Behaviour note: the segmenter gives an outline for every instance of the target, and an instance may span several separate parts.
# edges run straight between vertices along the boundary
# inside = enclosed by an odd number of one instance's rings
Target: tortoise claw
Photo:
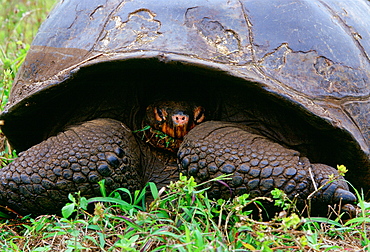
[[[340,211],[343,215],[344,218],[342,219],[347,219],[345,220],[351,219],[356,217],[356,210],[355,206],[354,206],[351,204],[346,204],[341,207]]]
[[[344,190],[340,188],[338,188],[335,192],[333,196],[333,202],[341,202],[345,204],[350,203],[356,202],[357,200],[356,196],[354,194],[347,190]]]

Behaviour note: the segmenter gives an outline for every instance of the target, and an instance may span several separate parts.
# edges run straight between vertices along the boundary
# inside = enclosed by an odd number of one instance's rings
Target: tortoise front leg
[[[231,181],[226,181],[232,190],[233,194],[239,195],[243,193],[249,193],[251,197],[262,196],[270,196],[271,189],[278,188],[284,191],[291,199],[296,197],[299,203],[303,203],[309,195],[322,185],[326,185],[313,195],[312,203],[317,203],[323,206],[336,203],[352,203],[357,199],[349,190],[347,184],[334,168],[321,164],[311,164],[307,158],[301,157],[299,152],[289,149],[262,136],[252,133],[252,130],[245,126],[233,123],[223,122],[206,122],[196,127],[188,133],[178,152],[179,163],[185,173],[194,177],[200,181],[205,181],[223,174],[233,174]],[[214,183],[210,192],[213,197],[230,197],[230,189],[219,183]],[[340,179],[328,184],[330,174],[338,175]]]
[[[98,181],[105,179],[108,191],[121,187],[125,187],[133,191],[140,188],[143,175],[140,169],[140,149],[131,131],[121,122],[110,119],[97,119],[73,127],[36,145],[21,153],[17,159],[6,167],[0,170],[0,204],[11,208],[21,213],[31,213],[38,214],[58,212],[68,200],[68,193],[80,191],[83,197],[100,196]]]

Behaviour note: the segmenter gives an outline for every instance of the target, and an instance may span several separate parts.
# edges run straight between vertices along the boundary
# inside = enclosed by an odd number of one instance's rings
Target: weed
[[[31,42],[37,31],[37,30],[41,23],[45,18],[48,12],[56,2],[56,0],[21,1],[14,1],[0,0],[1,9],[0,10],[0,112],[4,110],[4,108],[8,101],[12,84],[15,78],[15,76],[20,66],[23,62],[30,47]],[[0,168],[3,167],[16,157],[15,153],[9,145],[1,131],[0,132],[0,154],[1,158],[0,163]]]
[[[153,139],[157,139],[157,143],[158,145],[162,145],[166,148],[168,148],[175,145],[176,141],[174,138],[166,134],[159,130],[154,129],[153,130],[151,126],[147,125],[140,129],[133,131],[133,133],[148,131],[149,131],[151,136],[147,141],[148,143],[153,137]],[[144,133],[142,136],[142,139],[146,138],[145,137]]]
[[[276,192],[277,197],[275,202],[282,207],[282,212],[278,214],[269,221],[259,221],[252,218],[251,212],[244,207],[267,199],[263,198],[249,199],[248,193],[228,200],[220,199],[214,200],[207,197],[207,183],[225,180],[228,176],[223,176],[198,185],[193,178],[180,175],[179,181],[173,182],[168,186],[158,191],[154,183],[150,183],[142,190],[131,193],[125,188],[118,189],[108,194],[104,182],[100,182],[102,196],[88,199],[81,197],[79,193],[69,196],[70,202],[63,209],[61,218],[54,216],[42,216],[35,219],[27,219],[28,223],[23,225],[24,229],[20,234],[13,232],[8,223],[4,224],[8,231],[1,234],[0,241],[8,248],[14,247],[19,250],[38,251],[53,251],[57,250],[72,251],[80,251],[88,248],[103,251],[115,251],[120,249],[124,251],[243,251],[247,250],[268,251],[304,251],[308,250],[319,251],[350,249],[356,249],[360,246],[367,248],[369,243],[366,232],[366,223],[369,222],[367,211],[368,203],[362,203],[364,216],[359,217],[344,223],[340,219],[332,220],[325,218],[301,218],[296,213],[288,214],[283,208],[294,208],[294,204],[290,201],[286,202],[284,194]],[[152,202],[146,202],[147,193],[151,194]],[[88,206],[93,206],[94,211],[88,211]]]
[[[245,209],[245,205],[256,204],[261,206],[260,199],[249,199],[248,195],[243,195],[230,200],[208,198],[206,184],[199,185],[190,177],[181,176],[179,181],[172,183],[169,187],[158,190],[154,184],[150,183],[143,190],[130,193],[127,189],[122,188],[108,194],[102,181],[101,186],[102,197],[87,199],[78,194],[68,196],[71,202],[62,209],[62,217],[47,215],[34,218],[28,217],[18,220],[11,220],[6,214],[0,216],[0,243],[0,251],[155,251],[341,251],[345,250],[356,251],[370,251],[369,233],[368,235],[370,204],[365,201],[363,193],[355,190],[358,200],[359,215],[345,223],[339,218],[332,220],[325,218],[300,218],[294,211],[295,204],[279,191],[273,191],[275,204],[284,210],[267,222],[259,221],[251,218],[251,212]],[[9,97],[11,85],[38,28],[55,1],[48,0],[28,1],[14,1],[0,0],[0,75],[0,112],[4,109]],[[0,132],[1,166],[7,165],[16,154],[4,140]],[[150,192],[154,201],[146,202],[145,197]],[[341,173],[347,171],[339,165],[338,169]],[[88,211],[89,206],[93,206],[94,211]],[[123,199],[124,194],[129,200]]]

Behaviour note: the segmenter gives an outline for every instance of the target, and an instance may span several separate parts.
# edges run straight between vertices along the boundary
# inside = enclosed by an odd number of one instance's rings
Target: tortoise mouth
[[[144,133],[144,137],[143,137],[147,143],[149,143],[154,147],[160,149],[167,150],[171,152],[176,153],[178,150],[183,140],[182,138],[175,138],[170,136],[162,131],[157,130],[152,128],[150,128],[145,132]]]
[[[166,124],[165,123],[162,127],[161,131],[165,134],[173,138],[180,139],[182,139],[189,131],[189,130],[193,128],[193,127],[188,128],[188,125],[175,125],[171,127],[170,125]]]
[[[134,131],[142,128],[142,121],[148,105],[161,100],[186,100],[193,101],[205,108],[207,120],[215,120],[237,122],[247,125],[255,129],[263,135],[287,147],[298,150],[312,161],[326,164],[336,167],[337,164],[345,164],[351,172],[351,167],[365,172],[367,167],[364,163],[366,158],[358,146],[354,144],[354,140],[346,131],[333,127],[330,123],[306,110],[302,106],[263,87],[263,83],[249,81],[211,67],[181,62],[163,62],[154,58],[102,62],[83,67],[61,82],[37,93],[23,101],[23,105],[2,115],[2,119],[6,122],[2,129],[18,152],[24,150],[71,125],[84,121],[102,117],[117,119],[123,122]],[[165,133],[170,136],[182,137],[183,133],[176,135],[166,128]],[[356,178],[349,171],[347,178]]]

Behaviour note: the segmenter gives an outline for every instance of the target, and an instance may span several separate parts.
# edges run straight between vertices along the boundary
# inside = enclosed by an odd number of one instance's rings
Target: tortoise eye
[[[200,123],[204,121],[205,117],[205,111],[203,107],[199,106],[194,109],[194,122],[199,124]]]
[[[156,120],[159,121],[165,121],[166,119],[167,114],[166,111],[163,111],[159,108],[154,108],[154,112]]]

